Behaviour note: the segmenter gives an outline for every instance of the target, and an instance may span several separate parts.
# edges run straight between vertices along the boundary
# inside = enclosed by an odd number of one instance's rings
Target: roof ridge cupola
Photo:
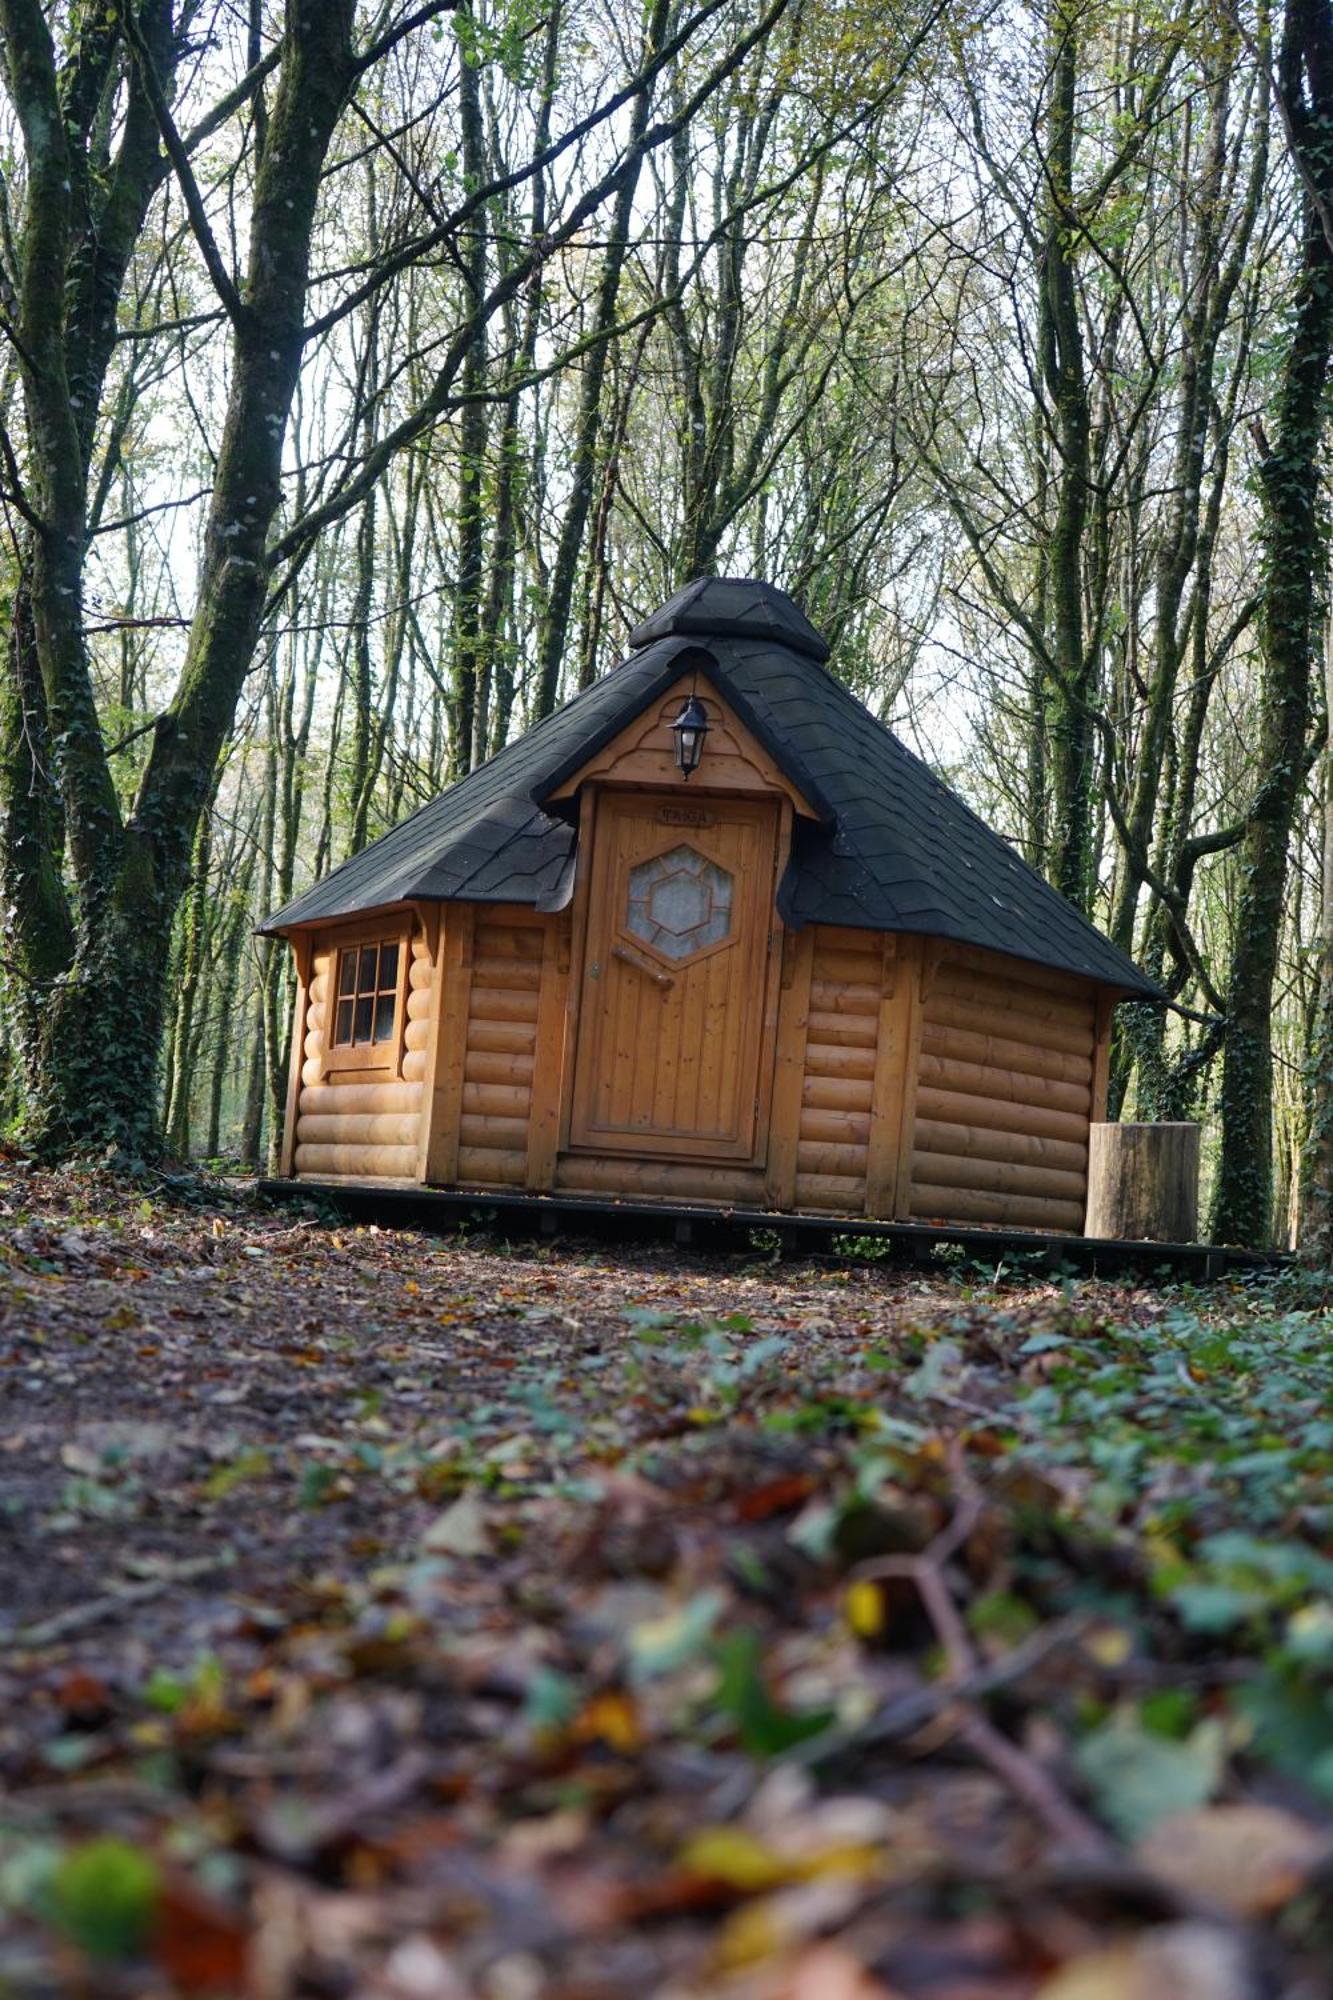
[[[756,639],[779,644],[822,663],[829,658],[831,647],[790,596],[770,583],[753,579],[706,577],[688,583],[631,631],[629,644],[636,651],[670,636]]]

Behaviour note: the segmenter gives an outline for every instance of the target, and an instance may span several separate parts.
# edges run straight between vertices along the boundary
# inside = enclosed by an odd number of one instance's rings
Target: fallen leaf
[[[1330,1837],[1285,1809],[1260,1803],[1216,1805],[1202,1810],[1178,1814],[1158,1823],[1136,1848],[1136,1858],[1148,1871],[1182,1892],[1203,1899],[1238,1917],[1263,1917],[1280,1909],[1305,1887],[1315,1870],[1330,1857]]]
[[[1243,1947],[1230,1932],[1209,1924],[1183,1923],[1163,1927],[1106,1949],[1078,1955],[1041,1986],[1035,2000],[1253,2000],[1254,1990]]]
[[[464,1493],[438,1516],[423,1536],[423,1545],[430,1553],[455,1555],[461,1557],[481,1557],[491,1553],[492,1543],[484,1507],[474,1491]]]

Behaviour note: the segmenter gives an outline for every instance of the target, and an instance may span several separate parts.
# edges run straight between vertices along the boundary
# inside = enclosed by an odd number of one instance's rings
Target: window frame
[[[413,924],[408,916],[396,923],[386,918],[329,934],[323,945],[329,954],[328,993],[322,1039],[321,1068],[326,1072],[343,1070],[401,1075]],[[339,995],[339,982],[346,953],[370,947],[397,946],[398,959],[392,1032],[386,1040],[334,1043]]]

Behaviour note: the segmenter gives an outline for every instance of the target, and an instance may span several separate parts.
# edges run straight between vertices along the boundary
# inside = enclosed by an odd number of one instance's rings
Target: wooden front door
[[[761,1160],[769,1089],[760,1068],[764,1053],[779,820],[778,801],[693,799],[607,792],[597,802],[570,1135],[573,1146],[677,1159]]]

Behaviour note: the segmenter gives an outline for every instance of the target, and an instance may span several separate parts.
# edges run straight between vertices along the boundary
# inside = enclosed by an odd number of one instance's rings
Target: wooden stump
[[[1093,1238],[1188,1243],[1197,1239],[1201,1129],[1195,1123],[1093,1123],[1090,1127],[1086,1235]]]

